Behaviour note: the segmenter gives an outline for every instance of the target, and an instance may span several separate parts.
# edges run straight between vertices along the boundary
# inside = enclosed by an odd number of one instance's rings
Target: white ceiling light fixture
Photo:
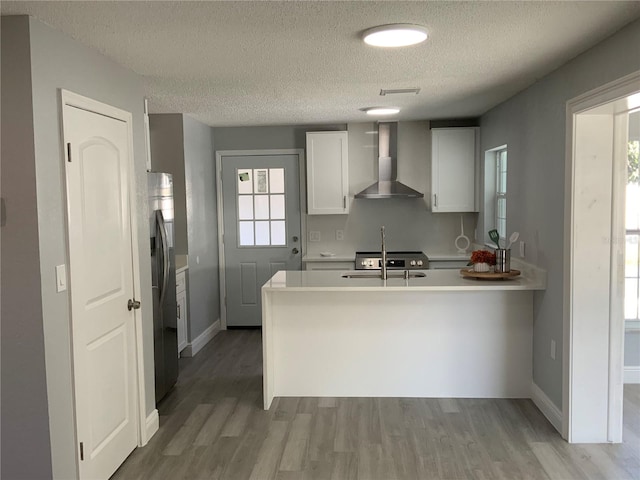
[[[389,24],[368,29],[363,32],[363,41],[369,45],[380,47],[400,47],[414,45],[422,42],[426,40],[428,36],[426,28],[420,25],[406,24]]]
[[[369,107],[362,110],[368,115],[391,115],[399,113],[400,109],[396,107]]]

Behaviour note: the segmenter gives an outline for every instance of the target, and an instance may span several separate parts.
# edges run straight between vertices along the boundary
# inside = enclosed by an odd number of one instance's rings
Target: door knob
[[[135,299],[129,299],[127,305],[128,310],[130,311],[134,309],[140,309],[141,305],[140,301],[136,301]]]
[[[292,250],[292,252],[294,255],[299,253],[299,250],[298,249],[294,247]]]

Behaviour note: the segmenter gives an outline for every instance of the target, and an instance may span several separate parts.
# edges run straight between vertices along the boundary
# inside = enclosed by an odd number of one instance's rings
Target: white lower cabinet
[[[187,334],[187,302],[186,279],[186,272],[183,271],[176,274],[176,290],[177,312],[177,329],[178,349],[178,353],[182,351],[188,345]]]

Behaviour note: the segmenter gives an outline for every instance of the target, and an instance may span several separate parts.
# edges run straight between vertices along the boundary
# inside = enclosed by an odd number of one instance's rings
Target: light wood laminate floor
[[[640,479],[640,385],[625,385],[625,443],[616,445],[570,445],[563,440],[530,400],[476,399],[332,398],[276,398],[269,412],[262,410],[261,332],[257,330],[222,331],[194,358],[180,360],[180,377],[175,389],[159,404],[160,428],[147,446],[134,451],[112,478],[117,479],[168,479],[292,480],[301,479],[337,480],[448,479]]]

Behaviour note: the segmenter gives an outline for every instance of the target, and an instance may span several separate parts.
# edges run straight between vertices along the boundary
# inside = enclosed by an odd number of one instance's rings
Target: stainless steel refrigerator
[[[149,209],[150,217],[152,291],[153,301],[155,376],[155,386],[156,402],[163,398],[177,381],[178,373],[177,322],[176,281],[174,243],[174,226],[173,183],[171,174],[150,172],[148,176]]]

